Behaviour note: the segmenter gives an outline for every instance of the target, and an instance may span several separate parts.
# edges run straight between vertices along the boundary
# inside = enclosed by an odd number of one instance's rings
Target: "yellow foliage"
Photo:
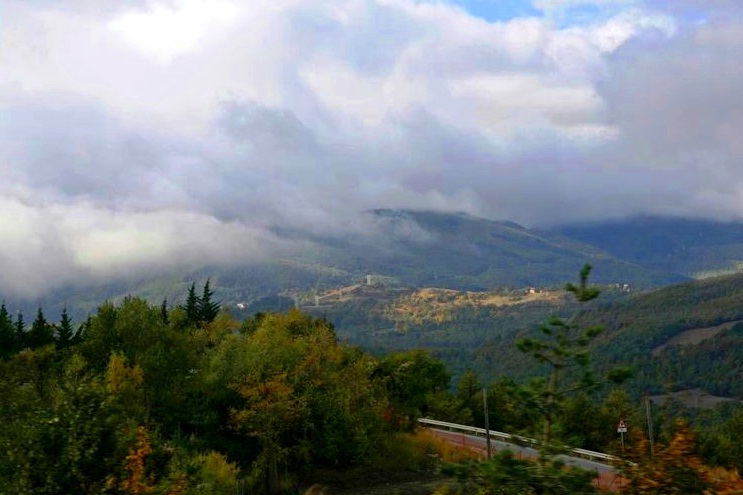
[[[682,419],[676,424],[677,430],[668,445],[660,447],[652,458],[647,458],[648,442],[641,434],[637,433],[638,439],[636,446],[630,454],[637,463],[625,468],[625,475],[630,483],[627,493],[634,494],[683,494],[724,495],[743,494],[743,483],[737,471],[720,468],[712,468],[704,465],[700,457],[694,454],[694,437],[688,426]]]
[[[426,430],[422,429],[412,433],[399,433],[386,440],[382,446],[378,458],[374,459],[372,463],[376,469],[387,470],[433,470],[439,467],[441,463],[457,463],[472,459],[476,459],[480,457],[478,453],[466,448],[454,445],[434,435]]]
[[[146,429],[142,426],[138,426],[136,433],[136,439],[135,444],[126,458],[126,462],[125,469],[127,473],[127,477],[120,482],[120,488],[124,491],[134,495],[151,492],[154,487],[150,486],[146,478],[145,467],[145,459],[152,451],[148,435]]]
[[[117,395],[123,391],[128,390],[137,389],[142,385],[144,377],[142,369],[137,364],[133,367],[128,367],[126,363],[126,359],[121,353],[113,353],[110,357],[106,372],[106,388],[108,393],[112,395]]]
[[[227,484],[234,484],[239,476],[240,470],[237,464],[229,462],[221,453],[215,451],[211,451],[207,453],[196,456],[195,463],[201,467],[202,478],[207,478],[218,483]]]

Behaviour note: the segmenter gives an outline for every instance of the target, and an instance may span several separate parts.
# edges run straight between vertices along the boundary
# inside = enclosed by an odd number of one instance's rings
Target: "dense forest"
[[[139,298],[128,298],[118,305],[107,303],[76,329],[64,313],[59,324],[49,324],[40,309],[31,327],[0,310],[4,354],[0,367],[0,410],[5,432],[0,438],[0,493],[30,494],[109,493],[234,493],[239,483],[250,493],[285,491],[322,467],[340,469],[393,457],[390,450],[399,449],[397,435],[410,430],[412,418],[428,412],[431,397],[448,391],[449,376],[443,364],[421,351],[374,358],[354,347],[339,344],[330,323],[294,311],[284,314],[258,314],[240,323],[218,309],[207,284],[198,298],[193,290],[183,307],[154,306]],[[399,465],[406,465],[405,454]]]
[[[654,409],[652,421],[658,455],[648,459],[643,404],[627,392],[632,388],[602,372],[594,375],[588,356],[592,343],[601,341],[600,329],[582,319],[547,318],[539,327],[542,335],[518,340],[523,362],[532,362],[533,380],[523,385],[506,376],[492,381],[471,370],[462,371],[454,388],[447,365],[426,351],[415,349],[372,355],[339,339],[330,321],[292,309],[284,313],[257,313],[241,321],[220,309],[207,282],[199,294],[193,285],[182,305],[154,304],[132,296],[118,304],[106,303],[82,323],[74,324],[64,310],[58,323],[50,322],[40,307],[30,326],[0,305],[0,395],[0,413],[5,431],[0,438],[0,493],[29,494],[107,493],[116,494],[152,493],[171,494],[298,493],[308,485],[326,478],[328,472],[344,473],[437,470],[443,468],[457,483],[441,488],[440,493],[593,493],[592,475],[578,470],[565,471],[547,448],[541,463],[512,459],[506,451],[485,462],[444,463],[455,458],[441,442],[416,432],[415,421],[420,416],[484,426],[483,392],[487,390],[488,424],[492,429],[522,433],[542,440],[544,446],[568,445],[615,453],[636,462],[618,467],[641,493],[666,493],[642,490],[645,482],[663,472],[670,486],[697,486],[683,493],[713,493],[723,475],[733,487],[739,481],[733,470],[743,468],[743,411],[735,405],[702,414],[692,414],[677,405]],[[633,426],[623,452],[614,428],[619,418]],[[547,491],[535,482],[569,486],[571,491]],[[577,364],[584,374],[561,373]],[[562,378],[546,379],[545,369]],[[594,299],[599,291],[583,288]]]
[[[524,360],[514,345],[519,339],[539,334],[538,324],[554,314],[572,316],[579,322],[602,325],[606,331],[590,345],[594,360],[598,366],[630,365],[636,371],[629,391],[633,397],[696,389],[719,396],[736,399],[743,397],[743,291],[743,275],[732,275],[679,284],[651,291],[626,290],[622,287],[601,286],[602,294],[599,300],[580,306],[555,289],[537,289],[538,293],[525,295],[523,290],[480,293],[435,289],[372,291],[336,303],[306,308],[311,314],[325,317],[334,323],[339,337],[378,354],[425,347],[447,364],[456,382],[468,369],[475,371],[486,381],[494,381],[505,375],[522,384],[535,374],[535,364]]]

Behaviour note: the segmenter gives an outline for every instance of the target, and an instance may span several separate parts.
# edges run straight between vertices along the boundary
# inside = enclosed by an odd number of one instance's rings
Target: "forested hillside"
[[[567,225],[553,231],[579,241],[592,245],[617,257],[645,267],[695,278],[699,278],[739,272],[743,261],[743,223],[677,218],[640,217],[619,221],[611,221],[589,224]]]
[[[743,322],[743,275],[732,275],[673,286],[642,295],[582,314],[579,319],[604,324],[607,331],[596,347],[596,353],[606,364],[620,362],[630,364],[635,370],[635,386],[639,390],[654,392],[672,391],[690,388],[700,388],[710,393],[737,398],[743,397],[743,325],[737,323]]]
[[[694,325],[742,317],[735,308],[743,284],[738,277],[676,287],[572,315],[600,293],[593,287],[580,289],[573,303],[558,294],[482,295],[435,290],[407,292],[384,308],[369,306],[368,311],[397,322],[405,350],[372,355],[339,340],[331,321],[292,309],[285,313],[256,313],[241,321],[220,310],[208,281],[200,292],[192,284],[182,305],[154,305],[132,296],[117,304],[105,303],[83,323],[73,323],[66,312],[53,324],[40,308],[30,324],[0,308],[0,395],[0,414],[5,430],[0,439],[0,493],[29,494],[176,494],[293,493],[314,482],[373,471],[377,478],[401,471],[437,471],[443,459],[460,461],[473,454],[461,453],[422,433],[414,433],[415,419],[421,416],[483,426],[483,387],[487,389],[489,427],[544,438],[543,463],[515,460],[503,452],[487,463],[457,464],[444,469],[457,479],[455,493],[470,493],[475,486],[494,487],[505,478],[519,486],[573,487],[544,493],[595,493],[590,472],[564,470],[548,448],[553,443],[620,453],[613,424],[625,417],[633,426],[626,454],[636,468],[620,467],[637,487],[661,478],[671,487],[743,486],[731,468],[741,468],[739,452],[742,412],[735,407],[691,417],[699,439],[677,418],[686,415],[679,409],[653,412],[659,455],[649,461],[641,428],[645,412],[632,392],[654,372],[639,359],[633,362],[639,381],[613,386],[604,352],[610,342],[638,334],[636,323],[650,324],[674,314],[669,298],[698,309],[687,312],[685,324]],[[515,370],[496,379],[473,372],[460,360],[457,385],[452,390],[447,366],[424,350],[411,349],[416,338],[405,333],[432,323],[455,323],[471,312],[471,328],[460,337],[474,345],[492,315],[514,323],[497,346],[499,353],[488,364]],[[561,367],[575,361],[586,376],[562,375],[558,387],[543,379],[549,370],[541,356],[553,347]],[[541,332],[521,331],[517,314],[526,308],[565,315],[541,320]],[[668,330],[650,339],[660,356],[673,347]],[[615,322],[603,336],[594,325],[613,316]],[[694,458],[696,464],[681,477],[677,462]],[[732,324],[717,333],[738,338],[741,326]],[[442,345],[434,351],[448,359],[459,355]]]
[[[31,326],[0,311],[0,332],[3,354],[0,364],[0,416],[4,428],[0,440],[0,494],[162,493],[234,494],[240,485],[246,493],[290,491],[313,477],[315,469],[346,469],[352,467],[415,469],[431,460],[408,451],[403,437],[415,416],[436,411],[430,404],[448,402],[449,376],[444,364],[419,351],[376,358],[356,348],[338,343],[331,323],[293,311],[286,314],[259,314],[242,322],[217,313],[207,284],[199,297],[193,291],[182,307],[156,306],[138,298],[128,298],[118,305],[107,303],[78,327],[65,318],[58,325],[47,322],[41,310]]]
[[[734,275],[702,280],[639,293],[612,286],[602,286],[602,297],[576,315],[577,321],[603,325],[606,331],[593,347],[599,364],[625,363],[636,369],[631,388],[636,396],[646,393],[656,394],[698,388],[708,393],[735,398],[743,397],[740,378],[743,374],[742,336],[743,320],[743,276]],[[533,363],[525,362],[513,346],[519,338],[535,334],[538,323],[553,314],[570,315],[578,311],[577,306],[560,291],[553,290],[470,293],[439,289],[389,290],[361,287],[343,300],[327,301],[316,307],[308,305],[305,310],[333,321],[340,337],[377,352],[423,347],[429,349],[449,365],[456,377],[471,368],[492,381],[505,375],[518,380],[528,379],[536,371]]]

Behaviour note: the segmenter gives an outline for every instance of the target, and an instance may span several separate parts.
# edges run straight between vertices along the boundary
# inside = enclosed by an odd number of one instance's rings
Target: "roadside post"
[[[617,431],[620,435],[621,441],[622,454],[624,454],[624,434],[627,433],[627,428],[625,420],[621,419],[620,420],[617,427]]]
[[[483,398],[484,418],[484,422],[486,438],[487,459],[491,459],[491,442],[489,424],[489,415],[487,399],[487,387],[483,387]]]

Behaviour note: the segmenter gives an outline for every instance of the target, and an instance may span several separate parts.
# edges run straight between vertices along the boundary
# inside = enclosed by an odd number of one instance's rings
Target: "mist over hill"
[[[743,264],[743,222],[725,222],[695,219],[650,217],[640,217],[626,220],[586,224],[567,225],[551,231],[596,247],[621,259],[649,268],[693,278],[701,278],[739,272]]]
[[[165,271],[152,270],[150,275],[119,277],[83,285],[70,285],[47,292],[44,296],[25,300],[8,299],[9,306],[29,314],[40,304],[52,315],[59,314],[64,304],[75,318],[82,318],[106,299],[120,300],[125,294],[137,294],[157,303],[166,298],[171,305],[182,303],[190,283],[211,279],[217,295],[227,306],[247,305],[259,299],[284,294],[291,298],[337,287],[367,282],[367,276],[394,287],[437,287],[460,290],[479,291],[507,288],[558,287],[572,278],[586,261],[594,266],[595,281],[604,284],[625,284],[638,288],[656,287],[684,280],[684,275],[653,266],[653,262],[638,256],[628,260],[609,252],[605,243],[594,244],[573,238],[561,232],[532,230],[512,222],[487,220],[462,213],[381,209],[367,212],[353,234],[310,234],[307,230],[275,228],[272,234],[290,248],[275,251],[272,257],[254,262],[225,258],[218,263],[197,268],[170,269]]]

